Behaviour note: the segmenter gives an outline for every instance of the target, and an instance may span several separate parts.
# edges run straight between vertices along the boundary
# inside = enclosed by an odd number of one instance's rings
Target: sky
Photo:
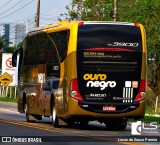
[[[35,15],[37,11],[37,4],[38,0],[0,0],[0,24],[3,23],[14,23],[20,21],[22,21],[28,19],[34,19]],[[53,21],[57,21],[57,17],[58,17],[65,12],[67,12],[65,6],[70,5],[72,0],[40,0],[40,25],[49,24],[53,22]]]

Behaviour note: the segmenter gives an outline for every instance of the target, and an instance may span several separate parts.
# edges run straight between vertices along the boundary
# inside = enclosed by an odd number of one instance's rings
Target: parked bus
[[[144,27],[140,24],[121,22],[76,22],[62,21],[57,23],[39,28],[36,28],[28,33],[24,39],[21,47],[17,48],[14,52],[12,58],[12,65],[18,67],[18,112],[26,114],[26,121],[30,121],[42,119],[42,116],[48,117],[52,117],[52,123],[54,127],[59,127],[60,125],[78,123],[76,124],[85,125],[89,123],[89,121],[97,120],[101,123],[105,123],[107,129],[117,129],[122,130],[126,128],[128,118],[137,119],[143,118],[145,113],[145,106],[146,70],[146,39]]]

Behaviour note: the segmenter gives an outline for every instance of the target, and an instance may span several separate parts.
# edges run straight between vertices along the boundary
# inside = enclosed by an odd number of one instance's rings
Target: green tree
[[[3,35],[4,36],[0,36],[0,49],[4,48],[5,44],[5,36]]]
[[[61,15],[64,16],[68,19],[73,20],[91,20],[95,21],[97,20],[102,21],[106,21],[104,20],[110,19],[110,15],[113,7],[113,3],[111,2],[114,0],[72,0],[71,7],[70,6],[66,6],[66,8],[68,11],[68,13],[65,13]]]
[[[5,48],[9,46],[9,44],[11,44],[13,43],[8,41],[10,40],[6,40],[5,35],[1,35],[3,36],[0,36],[0,48]]]
[[[2,53],[13,53],[13,52],[15,48],[16,47],[10,47],[7,45],[12,44],[7,40],[5,40],[5,35],[1,36],[0,37],[0,48],[2,49],[3,47],[3,52],[0,53],[0,67],[1,69],[2,61]]]

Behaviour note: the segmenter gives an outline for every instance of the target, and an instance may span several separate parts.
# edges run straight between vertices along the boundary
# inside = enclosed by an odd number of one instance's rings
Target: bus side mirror
[[[17,63],[17,57],[18,53],[21,54],[20,52],[22,51],[22,47],[18,47],[20,48],[16,48],[13,53],[12,56],[12,66],[15,67],[16,67]]]

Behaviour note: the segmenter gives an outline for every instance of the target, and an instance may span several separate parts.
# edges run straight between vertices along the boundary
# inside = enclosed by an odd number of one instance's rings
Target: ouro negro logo
[[[102,90],[103,90],[107,87],[113,88],[116,87],[116,82],[114,81],[104,81],[107,79],[107,75],[105,74],[85,74],[83,77],[84,80],[88,80],[87,81],[86,87],[99,87],[101,91]]]

